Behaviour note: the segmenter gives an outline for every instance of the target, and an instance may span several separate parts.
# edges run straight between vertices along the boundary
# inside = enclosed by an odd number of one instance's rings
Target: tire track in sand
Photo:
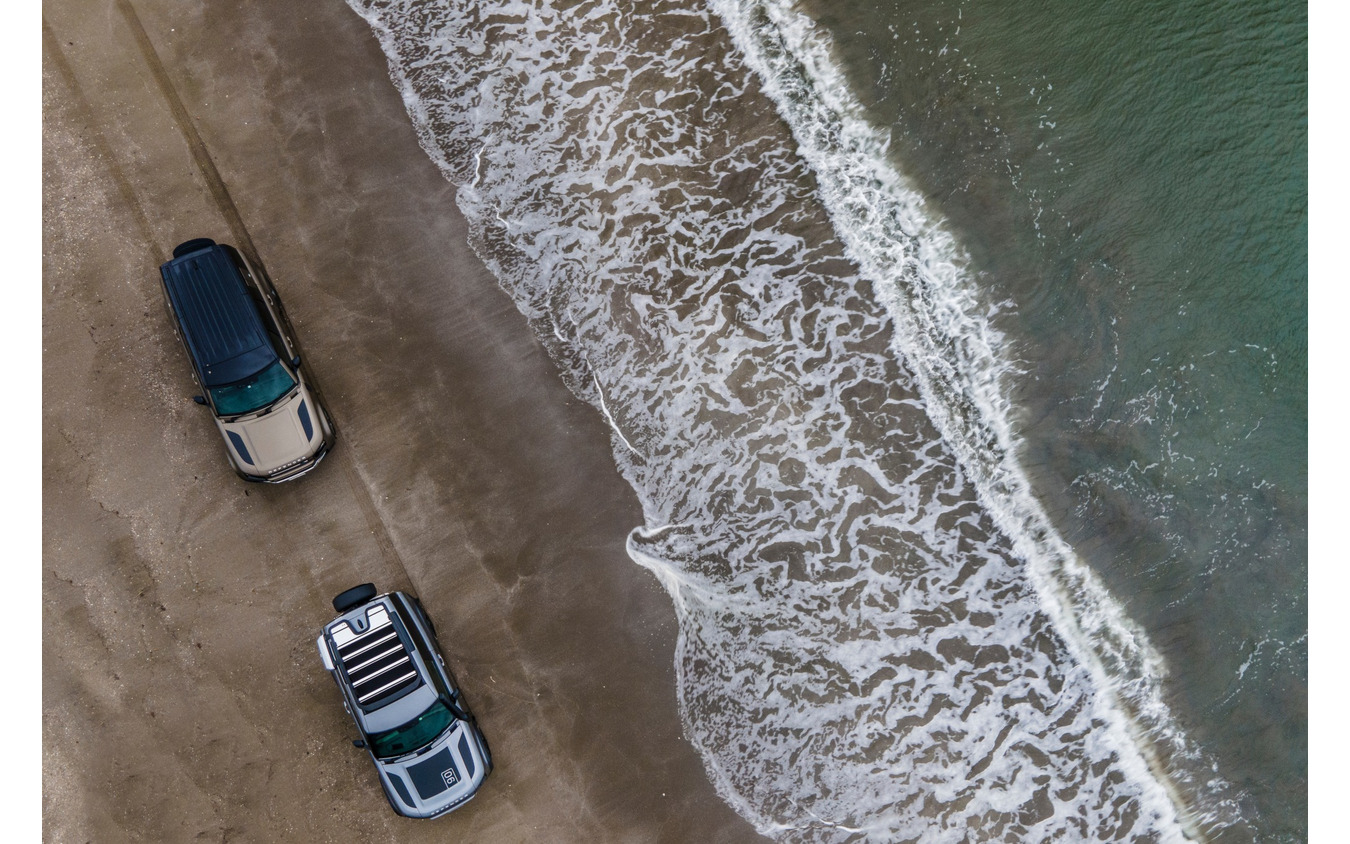
[[[138,48],[169,109],[216,204],[230,229],[233,239],[249,260],[260,267],[266,267],[260,259],[244,221],[208,149],[171,80],[134,8],[128,0],[115,0],[116,6],[126,22]],[[325,460],[329,463],[336,463],[364,518],[385,562],[395,565],[404,582],[416,588],[387,527],[376,506],[368,485],[361,477],[349,456],[350,447],[333,450]]]

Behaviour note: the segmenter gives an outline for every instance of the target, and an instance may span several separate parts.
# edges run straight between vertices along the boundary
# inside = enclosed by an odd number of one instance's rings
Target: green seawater
[[[1014,4],[975,0],[960,3],[804,0],[801,8],[831,33],[839,60],[874,124],[891,129],[893,162],[949,221],[971,258],[989,302],[1008,306],[997,322],[1022,373],[1013,386],[1022,461],[1059,530],[1099,573],[1167,660],[1169,702],[1177,721],[1221,775],[1241,792],[1243,811],[1266,841],[1301,841],[1307,837],[1307,17],[1301,4],[1207,0],[1089,4],[1052,0]]]

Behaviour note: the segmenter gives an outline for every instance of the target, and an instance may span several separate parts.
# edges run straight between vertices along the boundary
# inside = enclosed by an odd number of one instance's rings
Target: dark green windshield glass
[[[281,398],[295,386],[295,381],[278,360],[247,380],[223,387],[212,388],[210,392],[217,412],[224,416],[243,414],[259,410]]]
[[[392,758],[411,752],[423,746],[442,732],[454,721],[454,716],[442,701],[437,700],[424,712],[412,721],[388,731],[372,735],[370,739],[370,748],[378,758]]]

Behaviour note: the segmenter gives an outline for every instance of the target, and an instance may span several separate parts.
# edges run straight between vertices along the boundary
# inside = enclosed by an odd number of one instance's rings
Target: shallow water
[[[1201,724],[1165,675],[1179,650],[1173,638],[1149,636],[1132,577],[1193,549],[1144,556],[1134,530],[1114,529],[1123,511],[1170,539],[1172,511],[1112,472],[1114,452],[1074,464],[1094,444],[1149,439],[1151,420],[1168,419],[1164,446],[1180,437],[1176,377],[1141,391],[1124,307],[1097,291],[1131,267],[1098,272],[1090,249],[1084,271],[1047,290],[1037,268],[1065,237],[1036,234],[1047,212],[1021,209],[1028,197],[1052,209],[1058,196],[988,178],[968,205],[950,202],[964,163],[998,159],[960,148],[965,129],[947,138],[949,171],[918,154],[943,135],[887,133],[913,115],[868,92],[870,41],[848,42],[848,8],[832,5],[823,27],[786,2],[570,3],[350,2],[376,29],[426,150],[457,186],[476,250],[532,323],[570,387],[613,423],[616,463],[645,507],[628,548],[670,591],[681,626],[677,663],[681,714],[720,794],[764,833],[786,840],[1179,840],[1185,828],[1239,841],[1250,836],[1255,803],[1188,731]],[[1081,368],[1027,315],[1098,337],[1097,356]],[[1000,135],[1025,128],[1009,117],[981,123],[958,96],[940,108],[920,93],[910,103]],[[1266,531],[1271,553],[1297,553],[1296,537]],[[1245,513],[1263,512],[1266,486],[1248,496]],[[1101,389],[1081,395],[1066,371]]]

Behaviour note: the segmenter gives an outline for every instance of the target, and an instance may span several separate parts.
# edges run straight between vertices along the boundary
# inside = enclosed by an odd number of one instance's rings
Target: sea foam
[[[1185,749],[1158,695],[1161,661],[1045,520],[1017,467],[1002,384],[1001,344],[952,238],[885,160],[885,138],[862,122],[819,34],[785,4],[654,2],[637,11],[614,2],[350,0],[379,36],[424,147],[458,189],[474,248],[529,320],[575,394],[592,403],[613,427],[615,462],[642,502],[645,522],[628,536],[629,553],[669,590],[681,626],[676,659],[680,713],[719,793],[763,833],[786,841],[1181,840],[1184,825],[1214,825],[1216,818],[1186,816],[1141,752],[1140,731]]]

